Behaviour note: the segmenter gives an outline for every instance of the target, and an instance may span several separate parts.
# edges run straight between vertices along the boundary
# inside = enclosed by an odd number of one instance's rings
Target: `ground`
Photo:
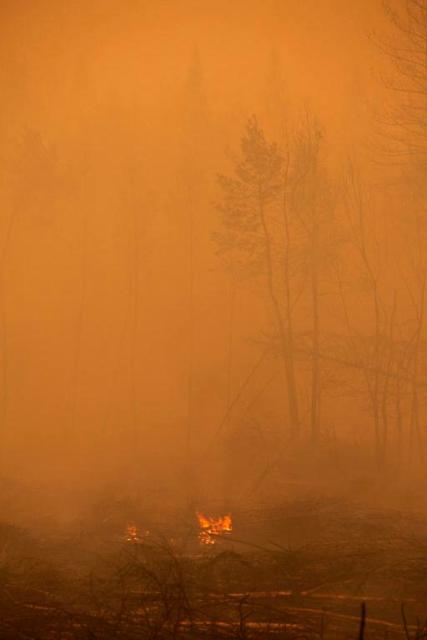
[[[130,501],[91,509],[72,524],[29,528],[3,522],[0,528],[0,567],[1,589],[0,637],[37,639],[62,638],[121,639],[146,638],[265,638],[357,638],[361,633],[362,602],[366,604],[365,638],[410,637],[419,640],[427,635],[427,521],[419,514],[390,509],[374,509],[348,501],[312,498],[287,501],[272,505],[242,507],[233,513],[233,531],[215,538],[215,544],[201,544],[196,514],[169,513],[152,517],[134,510]]]

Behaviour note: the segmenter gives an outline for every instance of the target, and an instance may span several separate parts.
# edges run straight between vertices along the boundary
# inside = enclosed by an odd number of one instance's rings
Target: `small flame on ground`
[[[136,525],[132,523],[131,523],[127,525],[126,530],[126,540],[130,542],[134,542],[138,540],[138,531]]]
[[[200,512],[197,512],[197,517],[200,529],[199,536],[200,543],[206,545],[215,545],[217,537],[223,534],[228,534],[232,532],[232,519],[231,514],[227,514],[221,517],[216,518],[214,517],[206,516]]]
[[[151,533],[147,530],[142,532],[139,531],[137,526],[133,523],[129,523],[126,527],[126,536],[125,534],[126,541],[135,543],[137,542],[142,543],[147,536]]]

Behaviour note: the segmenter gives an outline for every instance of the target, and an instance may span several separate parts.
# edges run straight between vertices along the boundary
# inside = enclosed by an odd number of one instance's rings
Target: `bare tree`
[[[296,378],[290,355],[289,330],[283,304],[283,247],[278,215],[278,205],[283,194],[282,187],[284,161],[276,144],[268,142],[256,118],[252,117],[248,122],[241,143],[241,158],[235,163],[235,173],[233,177],[219,176],[222,198],[218,206],[222,216],[224,231],[216,236],[222,252],[232,253],[234,262],[257,275],[261,273],[265,278],[274,316],[282,356],[284,360],[286,375],[289,424],[290,432],[296,435],[299,427],[298,399]]]
[[[314,444],[319,438],[320,426],[321,374],[321,310],[322,280],[327,264],[336,248],[332,238],[337,235],[332,229],[333,198],[328,178],[321,160],[321,149],[322,131],[316,120],[307,113],[295,142],[293,163],[294,167],[292,185],[291,206],[298,229],[298,245],[300,268],[306,276],[311,312],[310,358],[311,374],[310,413],[310,426],[311,439]]]
[[[56,204],[62,189],[64,185],[62,171],[54,149],[45,142],[39,132],[26,128],[17,147],[17,152],[14,164],[13,176],[9,186],[12,192],[11,207],[6,220],[3,241],[0,251],[0,353],[2,372],[0,410],[0,426],[4,430],[7,420],[9,391],[8,386],[8,369],[9,357],[7,329],[6,282],[5,282],[7,263],[16,227],[20,220],[30,220],[45,224],[49,219],[52,213],[52,207]]]
[[[413,332],[406,342],[407,365],[410,369],[410,408],[409,455],[411,459],[415,441],[422,457],[422,445],[419,392],[420,382],[420,361],[423,344],[423,336],[425,320],[425,293],[427,273],[426,254],[426,234],[427,230],[425,172],[427,165],[427,0],[405,0],[404,4],[394,11],[387,2],[385,8],[390,21],[391,35],[381,42],[381,46],[391,64],[392,72],[385,79],[385,85],[390,91],[392,102],[386,125],[385,133],[389,142],[388,153],[400,158],[403,168],[404,217],[403,223],[407,233],[406,270],[410,275],[405,280],[414,315]]]
[[[386,4],[386,10],[393,28],[391,36],[385,41],[381,42],[381,46],[387,55],[392,65],[392,73],[386,79],[386,85],[391,91],[394,98],[389,116],[386,120],[387,128],[387,135],[392,144],[390,151],[398,155],[408,155],[416,158],[425,167],[427,159],[427,0],[405,0],[403,7],[398,11],[392,10],[391,6]]]
[[[378,268],[372,255],[369,240],[373,241],[374,251],[379,247],[372,232],[368,232],[367,225],[366,203],[360,179],[356,174],[354,167],[350,166],[348,176],[349,226],[352,244],[360,261],[364,281],[369,292],[373,316],[372,332],[368,336],[358,335],[351,331],[353,344],[362,359],[360,363],[374,424],[375,452],[378,465],[384,461],[384,435],[381,425],[381,375],[384,343],[383,338],[383,332],[385,321],[384,304],[381,298]],[[349,316],[347,311],[348,330],[350,329]]]
[[[208,127],[208,113],[201,59],[197,46],[193,51],[186,79],[183,108],[182,147],[182,180],[184,192],[184,209],[186,213],[186,218],[185,222],[188,260],[188,287],[187,291],[188,317],[188,333],[187,406],[185,441],[187,472],[188,482],[192,485],[192,469],[193,459],[195,415],[196,332],[197,328],[195,299],[197,284],[196,278],[197,258],[197,245],[199,237],[199,229],[197,223],[203,211],[205,178],[204,158],[203,154]],[[190,487],[188,491],[193,492],[194,487]]]

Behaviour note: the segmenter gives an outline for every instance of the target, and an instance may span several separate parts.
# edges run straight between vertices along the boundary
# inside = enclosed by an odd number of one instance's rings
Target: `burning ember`
[[[199,536],[200,543],[206,545],[214,545],[218,536],[231,533],[232,529],[232,520],[231,513],[218,518],[208,517],[197,511],[197,517],[200,529]]]
[[[126,533],[125,538],[127,542],[141,543],[149,533],[149,531],[147,531],[140,533],[137,527],[134,523],[129,523],[126,528]]]
[[[137,528],[135,524],[131,523],[127,525],[126,530],[126,540],[130,542],[136,542],[138,539],[138,532]]]

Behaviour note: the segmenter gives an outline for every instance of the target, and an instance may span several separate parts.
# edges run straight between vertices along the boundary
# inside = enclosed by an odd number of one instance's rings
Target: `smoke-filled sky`
[[[216,469],[215,446],[238,458],[243,468],[254,461],[262,440],[261,467],[279,441],[292,432],[289,415],[289,362],[295,369],[300,432],[372,444],[395,455],[406,421],[414,439],[414,356],[403,363],[383,345],[410,342],[419,325],[420,261],[404,261],[415,236],[400,214],[419,170],[406,160],[395,162],[384,150],[384,120],[397,101],[386,80],[395,71],[383,47],[395,27],[381,0],[284,0],[216,2],[188,0],[55,2],[3,0],[0,9],[1,152],[2,439],[4,472],[18,477],[69,483],[114,480],[127,472],[152,479],[160,468],[166,483],[192,461],[212,453],[205,468]],[[228,193],[218,186],[217,174],[231,175],[242,151],[240,141],[253,114],[268,140],[276,141],[295,175],[288,192],[292,232],[289,308],[281,297],[277,305],[267,284],[265,264],[256,274],[232,275],[217,239],[224,223],[219,212]],[[322,130],[316,182],[297,187],[310,121]],[[256,367],[267,342],[275,343],[280,322],[288,333],[293,322],[296,358],[293,363],[287,338],[283,364],[276,352]],[[348,167],[355,165],[363,188],[364,228],[348,201]],[[304,215],[318,209],[323,259],[313,262]],[[267,228],[275,248],[279,236],[274,212]],[[318,274],[319,304],[317,308],[313,270]],[[394,5],[399,14],[406,6],[402,0]],[[353,204],[361,205],[352,189]]]
[[[253,109],[271,51],[276,50],[282,57],[285,89],[291,95],[315,105],[322,117],[333,118],[342,133],[349,129],[347,117],[366,111],[366,102],[372,101],[379,92],[375,85],[375,65],[379,59],[369,39],[371,34],[387,24],[380,2],[293,2],[240,3],[140,2],[124,3],[106,2],[72,3],[15,2],[2,4],[2,76],[5,112],[18,123],[27,121],[47,127],[58,136],[78,132],[82,119],[108,107],[111,101],[142,103],[147,123],[160,128],[165,109],[169,110],[181,91],[192,50],[198,46],[202,58],[207,92],[213,108],[219,112]]]

